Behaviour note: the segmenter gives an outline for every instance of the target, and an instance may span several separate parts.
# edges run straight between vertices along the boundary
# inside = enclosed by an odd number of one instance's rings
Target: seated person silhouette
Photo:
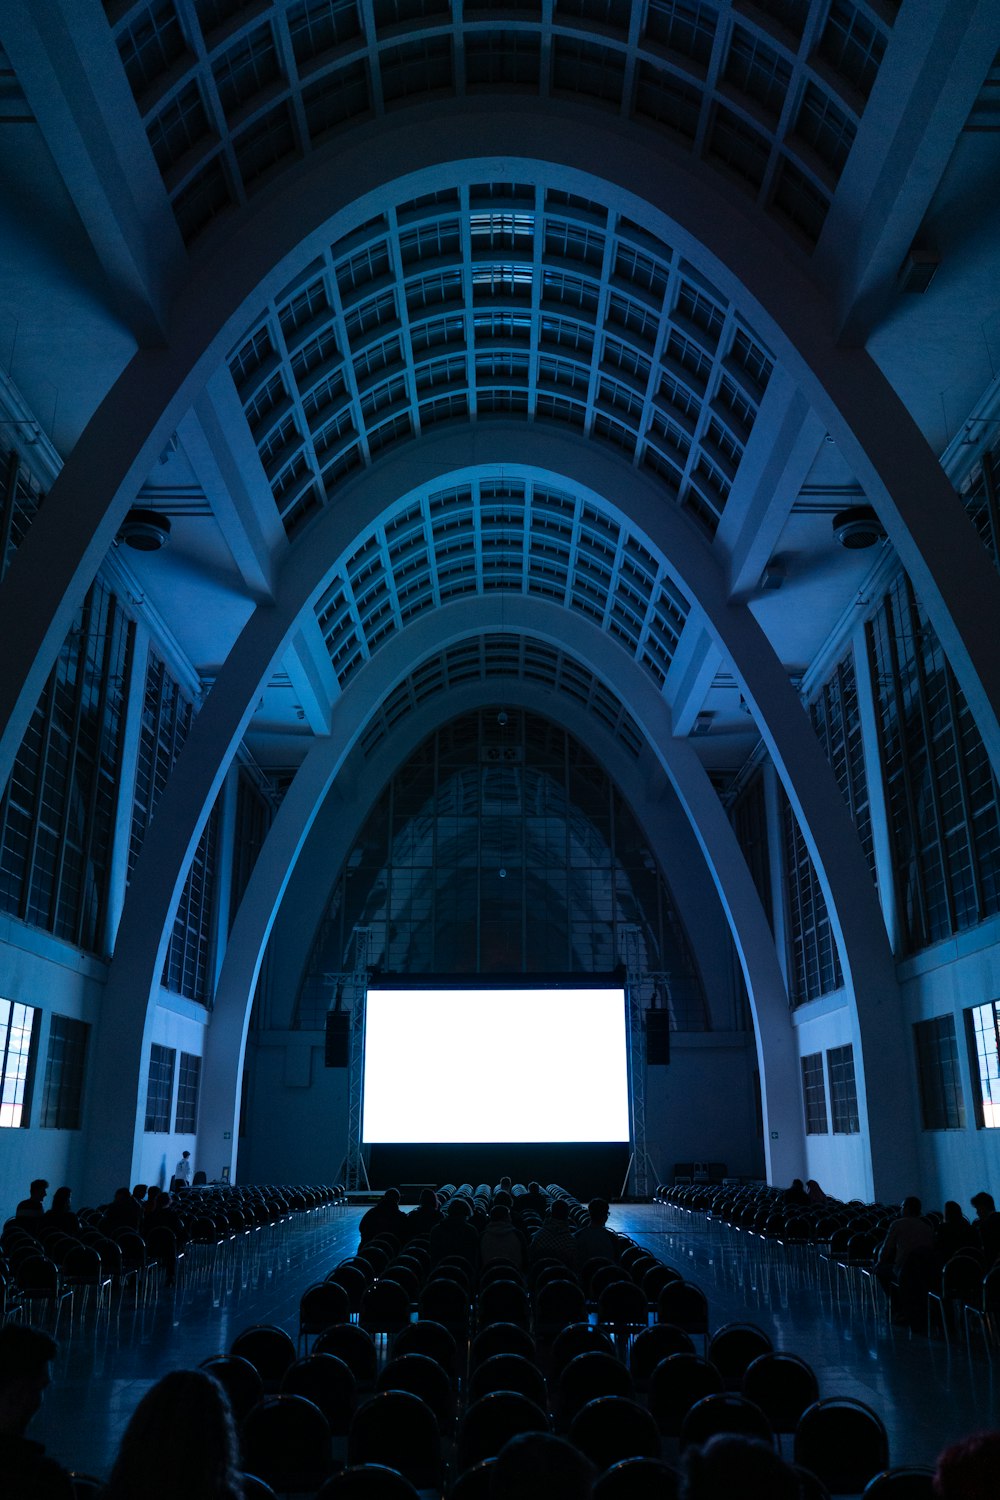
[[[57,1351],[57,1344],[46,1333],[31,1327],[8,1323],[0,1329],[0,1491],[6,1500],[73,1500],[74,1488],[68,1472],[46,1455],[42,1445],[27,1438],[26,1429],[42,1403],[44,1392],[50,1381],[49,1366]]]

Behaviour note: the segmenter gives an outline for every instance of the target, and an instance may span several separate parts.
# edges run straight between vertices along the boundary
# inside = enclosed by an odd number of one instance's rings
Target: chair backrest
[[[450,1377],[454,1378],[457,1367],[457,1343],[452,1333],[440,1323],[430,1319],[419,1319],[415,1322],[407,1324],[399,1333],[394,1344],[394,1354],[398,1356],[409,1353],[418,1353],[428,1355],[437,1361]]]
[[[547,1432],[550,1425],[545,1411],[528,1397],[513,1391],[499,1391],[488,1394],[473,1402],[467,1409],[460,1425],[458,1440],[458,1463],[461,1471],[489,1457],[495,1457],[510,1438],[524,1432]]]
[[[264,1388],[259,1372],[250,1361],[240,1356],[229,1355],[214,1357],[202,1362],[200,1367],[219,1381],[228,1396],[236,1421],[240,1422],[247,1413],[263,1398]]]
[[[329,1426],[321,1411],[314,1403],[299,1395],[277,1395],[266,1397],[247,1414],[241,1425],[241,1445],[244,1463],[248,1471],[261,1477],[276,1490],[296,1493],[316,1489],[329,1474],[332,1458]]]
[[[694,1404],[683,1419],[679,1439],[681,1451],[690,1446],[699,1446],[718,1433],[732,1433],[757,1438],[775,1448],[776,1439],[766,1416],[759,1408],[742,1396],[732,1393],[724,1392],[706,1396]]]
[[[722,1377],[712,1364],[697,1356],[693,1351],[671,1354],[655,1366],[649,1378],[647,1397],[648,1408],[661,1432],[670,1436],[678,1436],[689,1411],[705,1397],[723,1393]]]
[[[449,1428],[454,1416],[454,1402],[450,1379],[443,1367],[430,1355],[419,1353],[407,1353],[391,1358],[377,1375],[377,1387],[378,1391],[395,1390],[407,1391],[421,1398],[431,1407],[442,1431]]]
[[[775,1431],[785,1433],[794,1431],[803,1412],[820,1398],[817,1379],[811,1367],[797,1355],[774,1351],[761,1355],[748,1366],[742,1381],[742,1393],[765,1412]]]
[[[471,1373],[469,1383],[469,1399],[475,1400],[494,1391],[503,1390],[517,1391],[527,1396],[544,1409],[547,1405],[547,1394],[545,1378],[538,1366],[531,1360],[518,1353],[498,1353],[481,1362]]]
[[[381,1463],[397,1469],[418,1489],[434,1488],[442,1482],[441,1438],[437,1420],[431,1407],[423,1400],[409,1391],[387,1390],[379,1393],[356,1412],[348,1435],[348,1462],[352,1465],[362,1463]]]
[[[577,1355],[563,1368],[558,1378],[554,1405],[558,1423],[567,1430],[577,1413],[587,1402],[606,1395],[632,1396],[634,1392],[631,1376],[625,1366],[611,1354],[598,1350],[592,1350]]]
[[[526,1289],[515,1281],[495,1280],[480,1288],[477,1304],[477,1316],[480,1327],[495,1321],[518,1323],[526,1327],[530,1324],[531,1304]]]
[[[717,1368],[727,1384],[738,1386],[749,1364],[760,1355],[771,1352],[773,1346],[770,1337],[756,1325],[745,1323],[731,1323],[716,1331],[709,1343],[707,1357]]]
[[[472,1340],[469,1358],[470,1370],[475,1370],[477,1366],[495,1354],[504,1353],[515,1353],[533,1361],[536,1353],[535,1342],[530,1332],[519,1325],[500,1322],[489,1324],[478,1332]]]
[[[346,1436],[357,1402],[357,1383],[351,1369],[342,1359],[330,1354],[320,1353],[296,1361],[286,1370],[281,1383],[281,1394],[299,1395],[313,1402],[323,1413],[334,1436]]]
[[[449,1492],[449,1500],[490,1500],[492,1472],[497,1460],[494,1456],[479,1462],[466,1469],[453,1480]]]
[[[628,1351],[629,1369],[637,1385],[645,1385],[656,1366],[663,1360],[674,1354],[683,1353],[694,1356],[695,1348],[689,1334],[671,1324],[660,1323],[639,1331]]]
[[[708,1308],[707,1299],[701,1289],[688,1282],[671,1283],[661,1289],[658,1299],[658,1321],[670,1323],[690,1333],[708,1333]]]
[[[623,1396],[604,1396],[589,1402],[578,1411],[569,1429],[569,1439],[592,1460],[599,1473],[622,1459],[633,1457],[659,1458],[661,1449],[661,1439],[656,1423],[648,1411],[636,1401]]]
[[[645,1292],[641,1287],[630,1281],[611,1283],[605,1286],[597,1298],[598,1323],[635,1325],[645,1327],[648,1321],[648,1304]]]
[[[582,1321],[565,1326],[555,1335],[549,1355],[550,1381],[557,1381],[562,1371],[577,1354],[596,1350],[613,1356],[613,1346],[607,1332]]]
[[[796,1463],[816,1474],[832,1492],[858,1492],[877,1473],[889,1466],[888,1440],[884,1425],[876,1413],[863,1403],[846,1397],[830,1397],[816,1402],[803,1413],[795,1430],[794,1453]]]
[[[230,1347],[230,1354],[247,1359],[258,1371],[266,1389],[270,1385],[277,1386],[286,1371],[296,1358],[296,1351],[294,1342],[288,1333],[275,1325],[254,1325],[237,1334]]]
[[[411,1308],[409,1296],[405,1288],[398,1283],[387,1278],[383,1278],[367,1288],[362,1299],[359,1320],[361,1326],[377,1332],[391,1331],[402,1328],[409,1322]]]
[[[418,1500],[418,1492],[407,1478],[397,1470],[383,1464],[365,1463],[350,1466],[331,1476],[317,1493],[316,1500]],[[253,1500],[248,1494],[245,1500]]]
[[[326,1281],[309,1287],[301,1296],[299,1306],[300,1330],[304,1332],[320,1332],[335,1323],[345,1323],[350,1321],[352,1309],[350,1295],[341,1283]]]
[[[374,1383],[378,1361],[377,1349],[371,1334],[357,1324],[336,1324],[324,1331],[319,1337],[314,1347],[313,1353],[329,1353],[337,1356],[349,1365],[360,1387],[370,1386]]]
[[[890,1468],[872,1478],[863,1491],[864,1500],[935,1500],[934,1474],[933,1469],[915,1466]]]
[[[633,1457],[616,1462],[597,1478],[592,1494],[592,1500],[676,1500],[679,1492],[679,1477],[676,1471],[659,1458]]]

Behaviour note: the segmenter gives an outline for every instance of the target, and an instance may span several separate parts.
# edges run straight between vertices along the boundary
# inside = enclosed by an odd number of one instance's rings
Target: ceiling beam
[[[693,606],[685,623],[664,684],[664,695],[670,706],[673,735],[680,738],[690,734],[722,659],[722,653],[709,633],[701,610]]]
[[[170,301],[186,261],[183,243],[120,62],[106,15],[96,0],[6,0],[0,8],[0,37],[21,87],[105,273],[117,310],[142,346],[164,342]]]
[[[889,304],[901,293],[897,277],[918,233],[982,86],[988,66],[1000,47],[1000,9],[994,0],[928,0],[918,5],[902,6],[814,256],[817,276],[833,288],[841,342],[861,347]]]
[[[825,436],[825,428],[808,403],[799,386],[780,366],[773,372],[741,462],[714,541],[715,550],[728,559],[730,596],[742,600],[757,590],[762,572],[777,546],[788,517]]]
[[[283,553],[288,542],[228,369],[221,368],[211,378],[178,427],[178,435],[203,487],[234,559],[251,594],[259,600],[272,597],[274,559]]]
[[[324,735],[331,733],[333,706],[341,692],[321,630],[314,614],[310,611],[303,615],[301,624],[292,637],[285,655],[284,664],[299,704],[304,712],[306,721],[314,734]]]

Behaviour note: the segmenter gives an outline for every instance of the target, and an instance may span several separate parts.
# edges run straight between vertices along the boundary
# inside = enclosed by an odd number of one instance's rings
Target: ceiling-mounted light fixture
[[[833,519],[833,529],[834,537],[841,546],[849,550],[857,550],[871,547],[885,538],[886,534],[885,529],[875,512],[870,506],[863,505],[851,507],[836,514]]]
[[[168,541],[171,530],[171,524],[168,517],[152,509],[133,507],[128,513],[117,534],[117,541],[141,552],[154,552],[160,550]]]

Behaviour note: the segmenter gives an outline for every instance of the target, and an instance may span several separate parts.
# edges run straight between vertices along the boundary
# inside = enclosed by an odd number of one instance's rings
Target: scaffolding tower
[[[362,1145],[362,1100],[364,1067],[365,1017],[369,972],[370,928],[357,926],[354,930],[354,967],[345,977],[344,998],[349,1004],[349,1059],[348,1082],[349,1103],[347,1148],[345,1164],[345,1186],[349,1192],[370,1188]]]
[[[626,973],[627,1038],[631,1145],[629,1168],[623,1190],[631,1183],[631,1196],[639,1200],[649,1197],[655,1182],[655,1172],[648,1154],[646,1138],[646,1039],[645,1014],[647,999],[653,994],[656,980],[662,985],[664,994],[669,997],[668,976],[662,973],[654,975],[644,968],[641,935],[638,926],[626,926],[622,932],[622,959]]]

